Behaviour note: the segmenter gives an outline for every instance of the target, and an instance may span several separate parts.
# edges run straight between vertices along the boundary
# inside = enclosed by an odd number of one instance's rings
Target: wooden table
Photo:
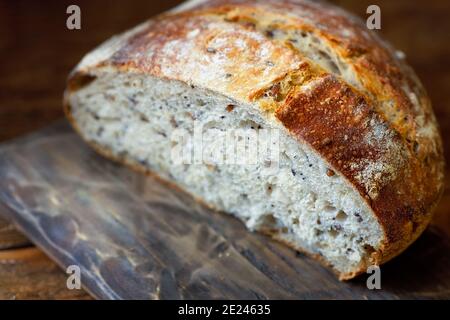
[[[39,128],[61,117],[61,95],[65,85],[65,78],[72,67],[93,47],[110,36],[133,26],[150,16],[171,7],[180,1],[155,1],[137,0],[129,4],[121,0],[109,1],[57,1],[41,3],[30,0],[9,1],[0,0],[0,142]],[[382,33],[397,48],[405,52],[409,62],[415,69],[431,96],[445,142],[446,158],[450,160],[450,44],[448,40],[450,32],[450,2],[446,0],[428,0],[426,5],[408,0],[389,1],[375,1],[382,9]],[[10,228],[5,221],[0,220],[0,299],[36,298],[41,299],[82,299],[91,298],[81,290],[69,291],[66,287],[66,275],[38,249],[34,247],[22,236]],[[446,190],[433,222],[435,226],[450,235],[450,181],[447,174]],[[67,6],[74,3],[78,4],[82,12],[82,30],[70,31],[65,27],[66,11]],[[338,0],[334,2],[364,18],[367,6],[375,2],[368,0]],[[0,212],[7,209],[0,207]]]

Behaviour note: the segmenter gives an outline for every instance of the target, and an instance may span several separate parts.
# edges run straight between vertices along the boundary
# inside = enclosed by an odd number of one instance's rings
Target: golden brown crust
[[[380,264],[397,255],[419,236],[430,220],[432,212],[442,192],[444,165],[442,145],[430,102],[420,83],[407,65],[396,57],[393,51],[375,35],[367,30],[358,20],[339,9],[325,4],[290,0],[280,1],[214,0],[187,12],[163,15],[151,21],[137,32],[129,36],[110,54],[81,63],[70,83],[79,83],[78,77],[89,75],[90,70],[111,67],[128,72],[146,73],[153,76],[177,80],[224,94],[244,103],[254,103],[277,118],[297,139],[308,144],[329,163],[333,170],[340,173],[356,188],[372,209],[385,232],[385,241],[381,248],[373,253],[371,263]],[[312,32],[329,46],[353,71],[361,86],[350,85],[344,78],[323,69],[287,40],[273,39],[272,28]],[[347,279],[362,271],[365,266],[361,266],[361,270],[341,277]]]

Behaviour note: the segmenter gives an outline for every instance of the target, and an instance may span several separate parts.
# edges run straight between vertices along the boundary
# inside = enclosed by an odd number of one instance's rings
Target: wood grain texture
[[[92,299],[83,289],[79,290],[68,290],[65,284],[68,276],[52,261],[40,250],[33,246],[29,240],[21,233],[16,229],[10,221],[0,218],[0,299],[14,300],[15,299]],[[0,216],[15,214],[8,208],[0,202]]]
[[[6,217],[11,215],[11,209],[6,206],[0,202],[0,250],[19,248],[26,247],[32,245],[30,241],[21,233],[16,229],[11,221],[6,218]]]
[[[350,282],[339,282],[329,270],[320,266],[313,260],[261,235],[248,232],[242,223],[232,217],[208,210],[183,193],[173,190],[151,177],[146,177],[99,157],[77,137],[64,122],[51,128],[0,147],[0,200],[15,212],[9,218],[35,243],[63,267],[74,264],[81,266],[83,287],[95,297],[103,299],[179,299],[183,298],[294,299],[345,299],[450,298],[450,255],[450,242],[445,234],[434,228],[429,229],[422,238],[403,255],[382,268],[382,290],[367,290],[364,276]]]
[[[92,299],[82,290],[69,290],[66,286],[67,275],[64,274],[55,263],[50,260],[38,249],[30,246],[29,248],[0,251],[0,273],[3,275],[0,278],[0,298],[9,300],[22,299]],[[28,272],[31,268],[34,272]]]

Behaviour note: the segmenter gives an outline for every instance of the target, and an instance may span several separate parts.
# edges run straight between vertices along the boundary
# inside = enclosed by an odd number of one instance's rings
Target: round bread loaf
[[[182,188],[210,206],[237,216],[252,229],[268,233],[296,248],[312,254],[332,267],[342,279],[349,279],[362,272],[370,265],[384,263],[407,248],[425,229],[442,192],[444,167],[442,144],[430,101],[418,79],[403,58],[358,19],[337,7],[318,2],[286,0],[280,1],[219,0],[198,3],[157,17],[124,34],[110,40],[85,57],[70,76],[65,97],[66,114],[80,134],[102,154],[141,169],[152,172]],[[224,164],[176,165],[170,156],[171,136],[176,129],[189,129],[195,120],[220,132],[232,128],[268,128],[281,130],[280,169],[275,173],[267,173],[260,164],[243,168]],[[142,140],[153,142],[144,146]]]

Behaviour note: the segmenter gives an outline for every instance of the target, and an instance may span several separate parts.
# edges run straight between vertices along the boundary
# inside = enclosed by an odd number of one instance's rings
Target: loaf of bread
[[[443,188],[444,163],[441,139],[430,102],[421,84],[402,56],[366,27],[360,20],[332,5],[304,0],[213,0],[203,1],[156,17],[130,31],[111,39],[87,55],[70,75],[64,99],[65,112],[78,133],[101,154],[137,169],[152,173],[182,189],[212,208],[232,214],[242,220],[249,229],[263,232],[297,249],[308,253],[332,268],[341,279],[349,279],[365,271],[368,266],[381,264],[399,254],[419,236],[428,224]],[[263,156],[247,163],[220,160],[223,136],[231,133],[255,131],[259,145],[276,145],[276,157]],[[201,143],[214,157],[178,161],[173,149],[185,150],[189,154]],[[181,131],[193,139],[174,139]],[[198,130],[210,137],[198,139]]]

